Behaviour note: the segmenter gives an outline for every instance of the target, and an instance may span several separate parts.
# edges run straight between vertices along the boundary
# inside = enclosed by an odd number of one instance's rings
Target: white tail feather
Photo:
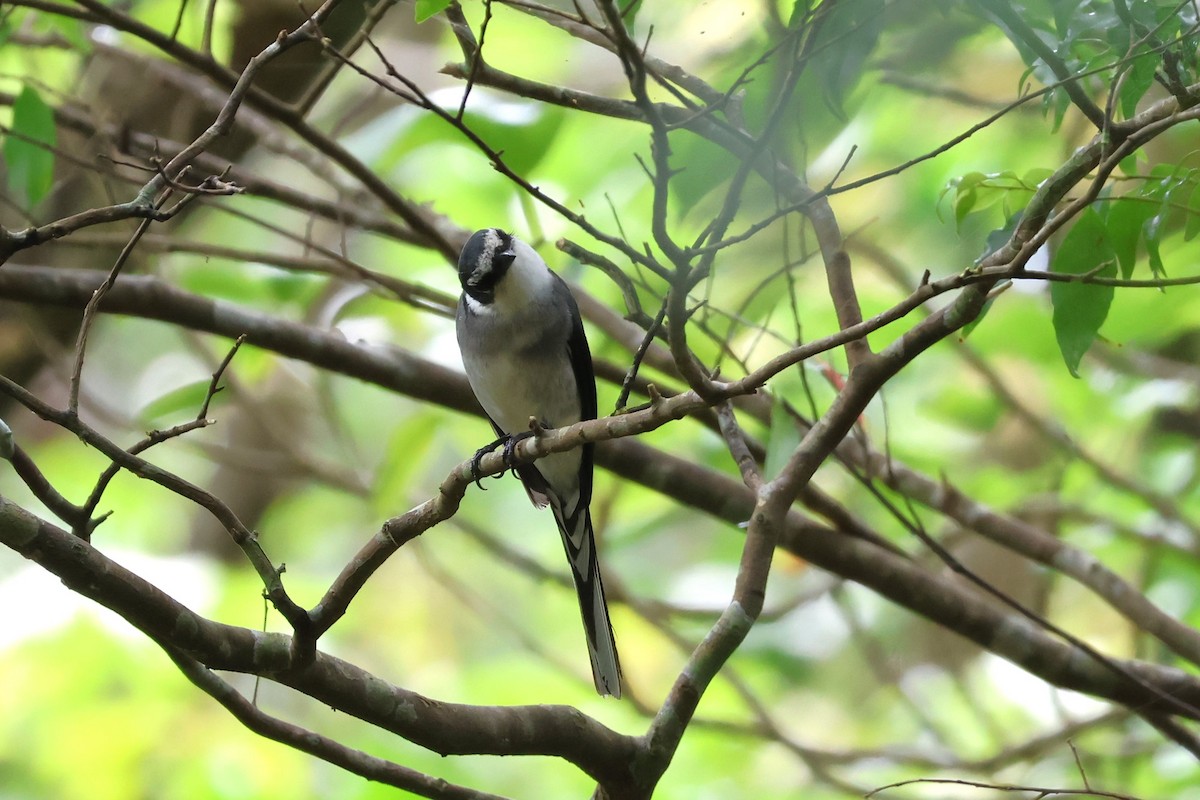
[[[575,514],[574,519],[565,518],[558,503],[551,503],[560,530],[577,592],[586,633],[595,686],[598,693],[621,698],[621,671],[602,582],[589,510],[585,508]]]

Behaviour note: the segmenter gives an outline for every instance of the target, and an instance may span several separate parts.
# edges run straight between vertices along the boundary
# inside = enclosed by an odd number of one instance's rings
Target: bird
[[[496,227],[475,231],[462,249],[457,264],[462,291],[456,310],[456,332],[466,376],[499,439],[476,452],[471,469],[478,480],[478,464],[483,455],[504,444],[505,462],[517,474],[536,508],[551,507],[567,555],[585,629],[595,687],[599,695],[621,697],[622,676],[599,566],[590,509],[593,484],[593,444],[545,456],[534,462],[514,463],[513,446],[533,434],[529,427],[558,428],[597,417],[595,380],[590,352],[578,306],[568,286],[529,244]]]

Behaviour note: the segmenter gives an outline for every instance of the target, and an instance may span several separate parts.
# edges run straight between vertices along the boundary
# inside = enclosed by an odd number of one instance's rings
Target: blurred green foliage
[[[1099,478],[1093,466],[1033,428],[965,361],[969,347],[1047,424],[1200,519],[1195,433],[1164,422],[1200,414],[1196,383],[1174,375],[1146,377],[1139,357],[1196,368],[1200,294],[1187,288],[1115,290],[1080,283],[1023,282],[998,298],[968,339],[939,344],[890,385],[861,423],[890,453],[984,503],[1043,524],[1095,556],[1189,624],[1200,622],[1200,565],[1194,531]],[[656,796],[822,800],[929,774],[963,775],[964,763],[1101,713],[1101,704],[1056,692],[861,589],[847,584],[831,595],[827,576],[781,553],[773,573],[766,617],[717,681]],[[0,551],[0,798],[375,798],[398,794],[247,732],[111,614],[94,608],[7,551]],[[491,434],[485,424],[245,347],[209,413],[219,424],[152,450],[155,461],[202,485],[261,488],[254,524],[297,600],[310,606],[380,523],[434,493],[439,482]],[[588,682],[573,597],[560,571],[560,542],[512,479],[469,492],[456,519],[397,553],[372,580],[322,646],[380,676],[441,700],[478,703],[569,703],[622,731],[641,732],[646,720],[631,703],[596,699]],[[1056,84],[1054,71],[987,14],[992,5],[875,0],[829,4],[828,39],[815,42],[802,81],[782,112],[775,142],[815,186],[844,185],[922,157],[1010,102],[1027,86]],[[1048,174],[1090,136],[1060,88],[1024,105],[936,156],[834,199],[868,316],[894,305],[930,270],[936,277],[966,271],[1012,221]],[[595,513],[614,595],[672,603],[673,614],[614,603],[613,619],[631,686],[655,703],[730,594],[742,537],[731,528],[605,473],[597,474]],[[312,119],[404,194],[470,228],[499,224],[528,236],[555,267],[613,308],[623,310],[617,290],[597,272],[567,262],[549,243],[565,236],[587,240],[549,210],[527,202],[452,127],[374,92],[346,70],[313,112]],[[645,128],[473,88],[465,117],[511,169],[605,229],[650,242],[651,188],[637,160],[650,154]],[[1053,242],[1042,267],[1067,274],[1187,275],[1200,258],[1195,125],[1160,138],[1131,158],[1117,186]],[[368,293],[351,283],[203,252],[156,252],[143,268],[206,297],[337,330],[368,348],[394,344],[451,366],[457,359],[451,321]],[[696,319],[712,336],[692,338],[709,363],[730,354],[754,363],[837,327],[812,245],[787,217],[718,265]],[[194,506],[128,475],[119,475],[101,503],[113,512],[95,543],[195,609],[230,624],[260,627],[264,614],[259,582]],[[94,330],[84,377],[86,407],[125,443],[194,416],[213,369],[230,343],[181,332],[161,323],[105,316]],[[1028,2],[1007,4],[1077,72],[1113,63],[1126,73],[1115,106],[1126,119],[1163,93],[1153,85],[1152,56],[1177,53],[1178,70],[1195,75],[1194,10],[1174,3]],[[769,104],[790,65],[783,59],[760,60],[774,26],[806,4],[642,3],[635,30],[652,33],[650,51],[736,93],[752,124],[780,110]],[[262,197],[238,196],[207,204],[171,226],[171,237],[303,257],[298,230],[370,268],[454,295],[455,275],[437,254],[363,229],[336,229]],[[1200,799],[1196,763],[1141,722],[1121,716],[987,774],[1003,782],[1078,787],[1079,764],[1093,786],[1146,798]],[[383,757],[456,783],[518,797],[584,797],[593,785],[566,763],[517,759],[441,758],[270,685],[260,687],[262,708]],[[70,90],[98,52],[84,22],[24,9],[5,10],[2,87],[17,97],[5,123],[30,139],[48,144],[44,99]],[[617,61],[497,3],[487,54],[497,67],[537,79],[625,98]],[[1037,591],[1048,615],[1112,654],[1156,658],[1155,645],[1066,581],[1017,571],[1007,577]],[[462,87],[437,71],[460,56],[438,16],[413,29],[413,8],[394,9],[378,33],[381,48],[450,109]],[[691,239],[710,219],[736,166],[710,144],[678,130],[671,220]],[[774,471],[795,442],[788,407],[803,414],[824,410],[844,361],[839,352],[779,377],[771,428],[750,425]],[[77,503],[106,464],[94,451],[16,410],[4,418],[55,486]],[[900,547],[918,550],[893,515],[845,470],[823,467],[817,482]],[[18,203],[35,206],[48,192],[48,152],[12,135],[5,140],[9,186]],[[644,438],[674,454],[734,475],[727,453],[714,433],[679,422]],[[245,156],[241,165],[305,191],[329,192],[324,181],[281,149],[263,146]],[[203,29],[203,4],[136,0],[132,15],[168,32],[182,12],[179,41],[195,47]],[[769,214],[784,202],[754,177],[733,230]],[[0,473],[0,492],[46,514],[10,471]],[[749,698],[764,698],[781,734],[763,734]],[[622,364],[628,354],[595,330],[593,352]],[[237,15],[223,11],[214,35],[220,53]],[[644,306],[658,304],[654,281],[635,275]],[[953,539],[954,527],[920,512],[937,535]],[[415,3],[415,18],[434,16],[445,3]],[[58,48],[27,43],[51,32],[65,38]],[[903,329],[889,328],[871,336],[878,348]],[[600,386],[602,412],[614,403],[614,387]],[[366,69],[383,72],[366,50],[355,57]],[[545,575],[519,568],[521,558],[545,566]]]

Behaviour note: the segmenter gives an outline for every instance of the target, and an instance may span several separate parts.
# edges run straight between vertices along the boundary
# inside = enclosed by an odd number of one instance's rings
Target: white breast
[[[554,307],[553,277],[533,250],[518,242],[518,257],[498,287],[494,303],[485,306],[464,295],[458,318],[457,332],[465,369],[473,390],[483,408],[504,433],[517,434],[528,430],[531,416],[547,427],[563,427],[580,421],[581,411],[574,374],[569,359],[567,343],[572,325],[565,309]],[[539,459],[537,466],[550,484],[564,496],[572,493],[577,486],[581,454],[576,450]]]

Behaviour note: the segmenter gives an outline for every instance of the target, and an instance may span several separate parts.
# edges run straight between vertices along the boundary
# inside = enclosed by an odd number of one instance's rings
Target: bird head
[[[517,256],[514,237],[499,228],[488,228],[476,232],[470,237],[460,253],[458,264],[459,279],[464,292],[480,304],[488,305],[493,302],[497,285],[509,270]]]

